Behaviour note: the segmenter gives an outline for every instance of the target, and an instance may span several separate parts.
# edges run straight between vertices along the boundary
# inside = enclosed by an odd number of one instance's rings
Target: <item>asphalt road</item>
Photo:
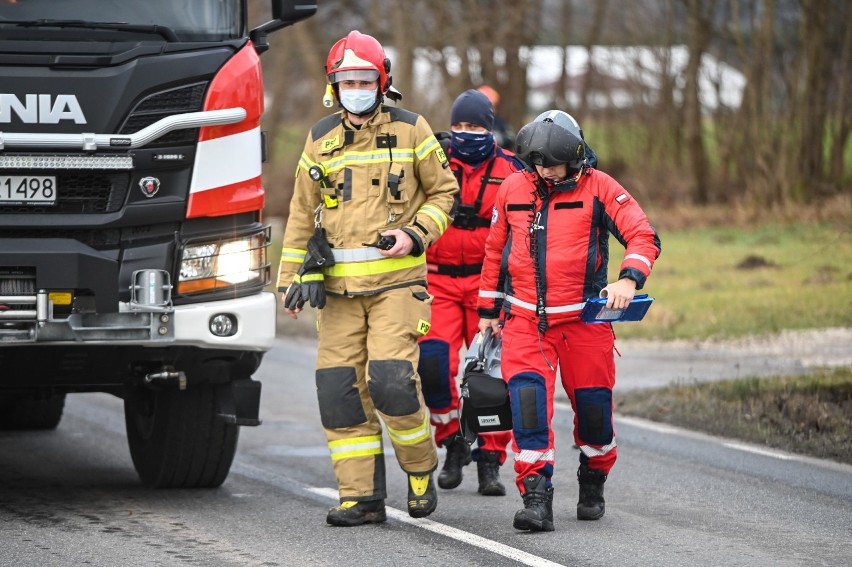
[[[258,374],[264,384],[261,427],[242,429],[239,451],[227,482],[217,490],[152,490],[139,485],[127,449],[120,401],[104,394],[70,395],[64,419],[56,432],[0,433],[0,566],[137,565],[295,566],[303,565],[441,566],[478,565],[496,567],[513,565],[746,566],[849,565],[852,561],[852,468],[627,418],[616,418],[620,458],[606,485],[607,515],[599,522],[575,521],[577,453],[571,446],[570,427],[572,416],[564,401],[557,402],[557,466],[554,478],[556,532],[533,534],[514,531],[510,521],[522,502],[511,486],[511,470],[504,466],[502,475],[511,492],[504,498],[477,495],[475,467],[467,467],[463,485],[452,491],[439,490],[439,509],[427,519],[413,520],[405,512],[405,481],[386,440],[390,517],[385,525],[337,529],[324,524],[325,513],[337,500],[334,480],[318,415],[313,378],[314,350],[311,341],[281,339],[267,357]],[[701,357],[690,359],[664,377],[659,352],[655,364],[644,365],[639,348],[623,348],[618,364],[621,388],[671,379],[702,375]]]

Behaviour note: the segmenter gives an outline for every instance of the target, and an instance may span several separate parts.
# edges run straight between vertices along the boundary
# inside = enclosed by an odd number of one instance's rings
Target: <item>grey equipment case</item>
[[[482,332],[476,335],[465,359],[465,368],[461,385],[460,406],[460,433],[468,444],[473,444],[479,433],[512,430],[512,416],[507,385],[502,376],[500,361],[502,350],[502,340],[493,336],[492,332],[489,328],[483,337]]]

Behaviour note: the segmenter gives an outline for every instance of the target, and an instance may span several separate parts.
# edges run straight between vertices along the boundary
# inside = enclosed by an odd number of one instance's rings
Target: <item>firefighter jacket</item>
[[[638,203],[620,184],[604,172],[587,167],[572,189],[552,189],[535,173],[528,170],[512,174],[501,187],[496,199],[489,236],[486,242],[486,254],[480,286],[479,315],[485,318],[498,318],[501,302],[505,312],[539,321],[539,328],[558,322],[578,320],[586,299],[596,297],[607,284],[608,243],[610,233],[626,248],[620,266],[619,279],[626,277],[636,281],[638,290],[642,288],[661,250],[658,235]],[[500,282],[501,259],[508,244],[507,275],[504,284]]]
[[[327,293],[342,295],[366,295],[401,286],[426,283],[426,258],[424,253],[439,236],[444,233],[452,220],[450,215],[457,184],[448,166],[447,159],[425,118],[406,110],[384,106],[358,128],[352,127],[341,112],[326,117],[312,126],[298,165],[288,221],[285,232],[278,282],[279,291],[289,286],[306,255],[306,243],[314,232],[316,220],[325,230],[334,255],[335,264],[322,270]],[[391,229],[402,229],[414,240],[414,248],[409,256],[387,258],[371,245],[378,242],[381,232]],[[325,174],[322,180],[311,179],[311,172]]]
[[[495,151],[491,158],[475,166],[460,161],[449,154],[451,168],[458,181],[460,190],[456,198],[456,210],[453,223],[439,240],[427,251],[427,259],[430,273],[447,274],[453,276],[464,276],[480,273],[485,253],[485,242],[489,232],[490,220],[496,194],[500,185],[511,173],[523,169],[523,163],[511,153],[495,146]]]

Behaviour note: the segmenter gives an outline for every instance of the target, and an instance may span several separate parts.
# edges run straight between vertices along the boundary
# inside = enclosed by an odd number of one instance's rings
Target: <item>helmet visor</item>
[[[379,76],[379,72],[375,70],[365,69],[363,70],[346,70],[333,72],[328,75],[329,82],[333,84],[343,81],[366,81],[370,82],[378,80]]]

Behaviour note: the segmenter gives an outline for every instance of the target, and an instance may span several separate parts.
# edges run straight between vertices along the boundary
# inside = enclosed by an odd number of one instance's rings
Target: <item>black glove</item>
[[[287,293],[285,297],[284,304],[287,309],[294,310],[301,309],[306,301],[302,297],[301,285],[293,281],[287,289]]]
[[[301,305],[308,301],[311,306],[318,309],[322,309],[326,303],[326,298],[323,275],[321,272],[311,272],[303,275],[300,285],[301,290],[300,299]]]
[[[305,260],[300,271],[307,273],[332,266],[335,264],[333,253],[327,239],[325,228],[317,227],[307,244],[307,252]]]

